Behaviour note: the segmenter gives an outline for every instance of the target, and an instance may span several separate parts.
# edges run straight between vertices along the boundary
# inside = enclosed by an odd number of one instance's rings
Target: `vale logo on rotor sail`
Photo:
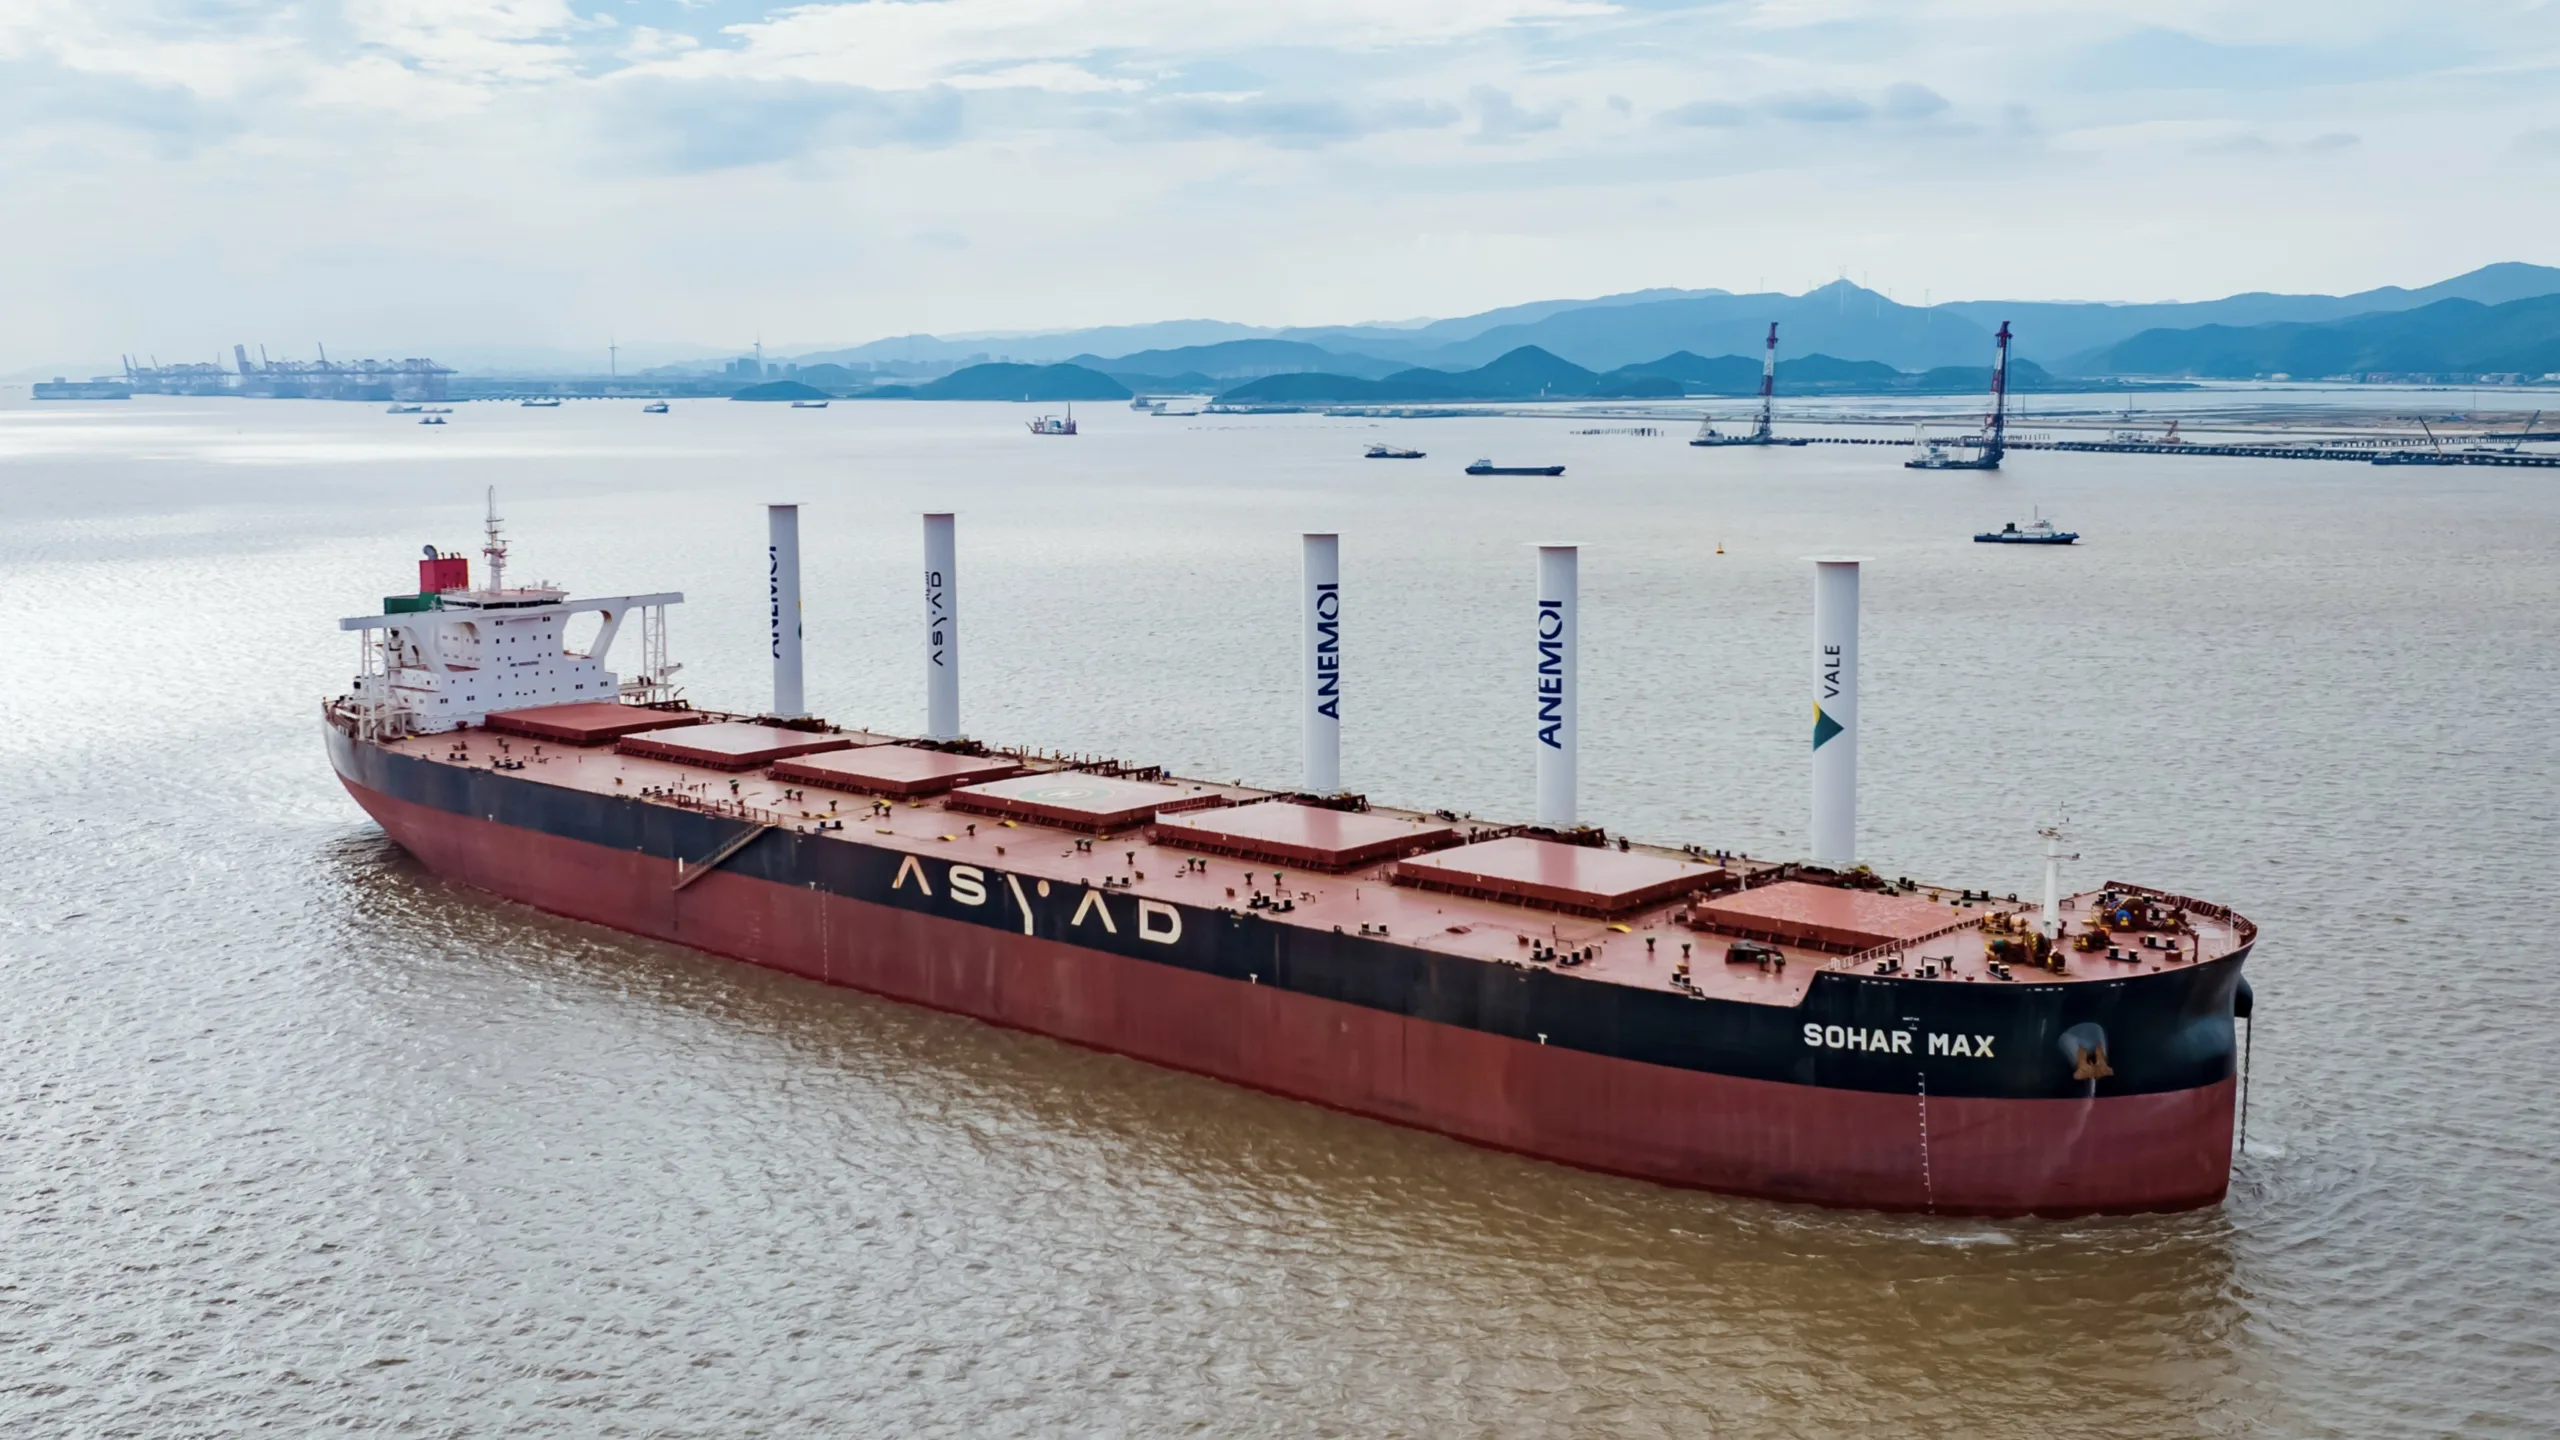
[[[1840,694],[1841,647],[1834,645],[1823,646],[1822,670],[1824,689],[1822,700],[1834,700]],[[1843,732],[1846,728],[1824,711],[1818,700],[1814,707],[1814,724],[1812,748],[1816,750]]]

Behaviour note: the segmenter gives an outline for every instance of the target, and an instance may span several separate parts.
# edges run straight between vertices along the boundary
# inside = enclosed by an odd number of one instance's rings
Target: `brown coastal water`
[[[438,431],[358,405],[145,400],[0,411],[0,1434],[1611,1434],[2352,1435],[2549,1433],[2560,1372],[2552,915],[2560,492],[2540,473],[2036,454],[1996,477],[1910,474],[1892,451],[1710,452],[1548,420],[1159,419],[1095,411],[1074,441],[1025,436],[1017,406],[466,407]],[[959,510],[971,731],[1259,781],[1291,775],[1295,532],[1339,528],[1351,607],[1347,778],[1383,801],[1514,815],[1530,801],[1519,638],[1538,539],[1584,542],[1585,814],[1635,836],[1785,854],[1801,848],[1807,553],[1866,553],[1863,848],[1884,871],[2024,891],[2042,817],[2069,808],[2084,879],[2132,878],[2228,902],[2262,923],[2250,1143],[2224,1208],[2180,1217],[2000,1223],[1828,1212],[1682,1193],[1506,1157],[557,920],[440,882],[379,836],[328,775],[315,714],[355,659],[334,621],[407,586],[420,544],[472,545],[483,485],[497,484],[522,572],[602,593],[681,587],[674,646],[703,702],[760,700],[763,502],[803,503],[812,704],[835,720],[914,728],[916,510]],[[2091,537],[2070,553],[1995,551],[1965,537],[2039,505]],[[1475,455],[1570,463],[1563,482],[1463,478]],[[1425,462],[1362,462],[1372,439],[1429,449]]]

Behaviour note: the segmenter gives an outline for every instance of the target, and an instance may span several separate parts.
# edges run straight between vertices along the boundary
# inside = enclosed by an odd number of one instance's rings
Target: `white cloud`
[[[1024,64],[1110,52],[1205,56],[1304,45],[1349,52],[1451,41],[1504,29],[1607,15],[1614,7],[1592,0],[1305,0],[1295,4],[1200,5],[1188,0],[941,0],[937,3],[804,4],[765,20],[727,27],[734,46],[707,50],[682,62],[682,71],[817,80],[890,89],[921,87],[1002,61]]]
[[[349,0],[343,15],[358,43],[390,51],[429,71],[461,77],[520,82],[562,79],[572,73],[573,53],[568,40],[587,27],[563,0]]]
[[[701,41],[690,34],[647,26],[636,26],[631,28],[620,50],[621,56],[628,61],[641,62],[666,58],[700,48]]]
[[[1887,88],[1879,106],[1882,113],[1893,119],[1909,121],[1926,119],[1946,111],[1951,106],[1947,100],[1929,87],[1912,82],[1901,82]]]
[[[1819,90],[1784,93],[1770,96],[1761,101],[1761,108],[1780,119],[1809,124],[1835,124],[1862,121],[1873,115],[1875,107],[1859,96],[1838,91]]]
[[[1431,312],[1652,284],[1802,287],[1846,264],[1917,293],[2163,294],[2423,281],[2497,257],[2546,260],[2558,199],[2501,171],[2560,151],[2552,94],[2560,15],[2547,5],[2482,16],[2406,0],[2339,0],[2316,11],[2214,0],[1774,0],[1694,7],[1635,0],[1265,0],[897,0],[705,7],[571,0],[0,0],[0,187],[18,224],[0,231],[0,368],[294,325],[303,334],[381,323],[393,348],[546,339],[545,331],[726,335],[786,316],[817,338],[1213,314],[1280,322]],[[1946,176],[1980,176],[2032,201],[2003,207],[1997,246],[1948,215]],[[2418,172],[2467,202],[2460,230],[2418,224],[2375,178]]]
[[[1564,106],[1531,107],[1522,105],[1507,92],[1489,85],[1479,85],[1470,90],[1469,101],[1477,113],[1478,123],[1472,139],[1479,143],[1506,144],[1560,128]]]
[[[954,74],[948,83],[962,89],[1026,88],[1065,94],[1132,93],[1147,89],[1147,81],[1138,78],[1100,76],[1080,66],[1051,61],[1007,65],[987,72]]]
[[[1748,122],[1752,113],[1742,105],[1720,100],[1701,100],[1680,105],[1663,112],[1662,118],[1667,123],[1676,125],[1718,128],[1738,127]]]

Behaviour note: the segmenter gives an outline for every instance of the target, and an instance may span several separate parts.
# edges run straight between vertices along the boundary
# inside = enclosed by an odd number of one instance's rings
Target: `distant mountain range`
[[[1757,394],[1760,363],[1740,356],[1703,357],[1685,350],[1603,373],[1578,366],[1537,346],[1522,346],[1482,366],[1463,371],[1412,368],[1374,379],[1320,371],[1271,375],[1233,387],[1219,396],[1222,403],[1247,406],[1525,400],[1568,398],[1670,398],[1691,395],[1736,397]],[[1782,393],[1980,392],[1988,389],[1990,366],[1941,367],[1916,375],[1874,361],[1849,361],[1819,354],[1779,363],[1778,384]],[[2048,389],[2056,382],[2032,362],[2013,362],[2011,386],[2024,390]]]
[[[1109,398],[1108,392],[1294,394],[1325,404],[1391,395],[1420,400],[1462,392],[1493,399],[1539,393],[1617,396],[1748,394],[1755,385],[1763,337],[1777,323],[1784,388],[1924,392],[1976,388],[2000,322],[2012,325],[2020,389],[2040,388],[2028,367],[2064,376],[2224,378],[2258,376],[2540,374],[2560,372],[2560,315],[2538,302],[2560,296],[2560,268],[2507,261],[2415,289],[2390,286],[2343,295],[2247,293],[2204,302],[2145,304],[1965,300],[1917,308],[1843,280],[1796,295],[1656,288],[1587,298],[1543,300],[1429,321],[1272,328],[1202,318],[1043,333],[903,336],[810,353],[761,371],[744,357],[649,366],[642,374],[668,384],[720,386],[788,379],[831,393],[1048,400]],[[475,374],[525,374],[529,353],[470,366]],[[622,346],[624,361],[648,347]],[[1514,361],[1525,350],[1546,361]]]
[[[852,365],[989,358],[1036,366],[1065,361],[1148,388],[1156,381],[1185,382],[1168,388],[1216,389],[1277,374],[1318,373],[1375,381],[1415,367],[1465,373],[1528,345],[1598,375],[1643,367],[1670,353],[1756,358],[1769,322],[1781,324],[1782,355],[1825,355],[1879,363],[1907,373],[1988,362],[1992,332],[2004,318],[2014,326],[2016,356],[2064,374],[2088,372],[2111,349],[2150,331],[2320,324],[2366,314],[2415,311],[2452,299],[2492,307],[2560,292],[2560,268],[2502,262],[2418,290],[2390,287],[2341,296],[2249,293],[2212,301],[2168,304],[1960,301],[1911,307],[1843,280],[1795,296],[1703,290],[1646,290],[1586,299],[1541,301],[1421,324],[1263,328],[1204,319],[1012,336],[908,336],[801,356],[801,362]]]
[[[1474,364],[1417,365],[1306,341],[1258,337],[1130,352],[1114,358],[1080,352],[1071,363],[980,363],[920,385],[843,386],[843,392],[886,398],[1028,400],[1119,399],[1135,394],[1214,393],[1227,404],[1272,407],[1582,398],[1631,399],[1750,395],[1756,391],[1761,363],[1751,352],[1709,355],[1684,346],[1600,369],[1541,344],[1516,344]],[[2490,295],[2549,282],[2550,293],[2494,302],[2458,297],[2325,319],[2146,328],[2081,353],[2059,367],[2067,380],[2013,351],[2011,388],[2021,391],[2078,389],[2166,379],[2517,375],[2529,380],[2560,373],[2560,270],[2499,265],[2426,290],[2377,291],[2354,297],[2248,296],[2214,303],[2240,315],[2401,302],[2464,285]],[[1753,303],[1768,314],[1767,297],[1686,294],[1673,298],[1540,310],[1436,347],[1432,354],[1466,356],[1522,333],[1560,333],[1587,353],[1606,353],[1671,332],[1731,333],[1735,306]],[[1988,387],[1988,364],[1951,362],[1914,369],[1880,358],[1842,358],[1818,351],[1779,361],[1781,393],[1977,393]],[[1789,303],[1865,304],[1867,333],[1898,353],[1934,353],[1938,341],[1905,326],[1933,312],[1904,310],[1866,292],[1834,285]],[[1939,330],[1974,332],[1971,354],[1988,358],[1990,338],[1962,317],[1941,317]],[[856,372],[827,364],[801,367],[801,377],[840,385]],[[2213,307],[2120,307],[2151,316]],[[1795,322],[1798,330],[1826,331],[1818,319]],[[2069,317],[2081,334],[2096,333],[2084,317]],[[1764,336],[1766,320],[1753,320],[1747,338]]]
[[[2250,293],[2199,303],[2103,305],[1959,301],[1936,307],[1995,328],[2004,318],[2012,323],[2020,353],[2032,353],[2064,373],[2090,373],[2085,362],[2095,351],[2149,330],[2196,328],[2206,326],[2246,327],[2275,323],[2315,323],[2371,313],[2412,310],[2452,298],[2490,305],[2560,292],[2560,268],[2510,262],[2486,266],[2446,281],[2416,289],[2387,287],[2341,296]]]
[[[2296,379],[2373,374],[2522,374],[2530,378],[2560,371],[2560,293],[2488,305],[2469,299],[2447,299],[2405,311],[2366,314],[2316,323],[2278,323],[2149,330],[2083,356],[2076,369],[2086,374],[2246,378],[2284,374]]]
[[[1071,362],[1041,366],[1002,362],[966,367],[927,383],[850,389],[850,398],[1024,401],[1121,400],[1138,393],[1201,393],[1216,388],[1223,403],[1252,407],[1599,398],[1670,398],[1695,395],[1738,397],[1757,393],[1760,365],[1739,355],[1708,358],[1684,351],[1600,374],[1534,346],[1524,345],[1482,366],[1455,372],[1414,366],[1373,378],[1321,371],[1287,371],[1221,387],[1205,379],[1196,388],[1130,380]],[[1880,363],[1813,355],[1780,363],[1779,382],[1783,393],[1981,393],[1989,383],[1989,366],[1952,366],[1913,375]],[[2091,382],[2056,380],[2032,362],[2012,362],[2012,389],[2080,388]],[[784,398],[783,388],[814,396],[800,381],[779,381],[741,391],[737,398]],[[803,367],[803,378],[823,367]]]
[[[1315,370],[1377,378],[1411,367],[1407,362],[1375,358],[1354,352],[1339,352],[1301,341],[1256,338],[1226,341],[1206,345],[1146,350],[1107,359],[1088,352],[1071,357],[1069,362],[1112,374],[1146,377],[1203,376],[1228,381]]]

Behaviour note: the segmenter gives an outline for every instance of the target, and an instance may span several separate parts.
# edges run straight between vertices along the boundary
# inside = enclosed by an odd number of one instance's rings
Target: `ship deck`
[[[2067,939],[2089,931],[2102,891],[2084,891],[2065,900],[2062,971],[1993,963],[1985,945],[2003,925],[2035,920],[2034,904],[1925,883],[1887,892],[1838,884],[1828,873],[1721,852],[1642,844],[1589,851],[1540,876],[1520,868],[1515,825],[1375,807],[1364,816],[1485,841],[1483,865],[1467,865],[1465,849],[1430,849],[1398,883],[1399,856],[1326,872],[1151,837],[1145,824],[1056,823],[1020,806],[973,808],[965,792],[896,796],[822,786],[809,766],[748,772],[476,728],[383,742],[388,750],[437,763],[510,770],[518,779],[775,825],[839,838],[1064,884],[1110,886],[1126,894],[1194,906],[1251,909],[1272,924],[1334,930],[1492,962],[1543,968],[1589,953],[1567,973],[1605,983],[1792,1008],[1825,969],[1922,983],[2051,985],[2110,981],[2232,955],[2255,938],[2251,922],[2204,902],[2113,884],[2106,890],[2148,897],[2181,917],[2175,929],[2117,932],[2107,951],[2073,951]],[[1176,778],[1162,792],[1188,821],[1219,817],[1213,806],[1285,801],[1281,791]],[[1037,752],[1000,751],[1020,772],[1004,783],[1017,791],[1042,774],[1069,781],[1114,778]],[[1613,884],[1621,904],[1557,908],[1577,883]],[[1714,892],[1652,898],[1676,864]],[[834,737],[859,748],[898,743],[900,737],[846,730]],[[1729,961],[1736,941],[1759,949],[1766,960]],[[1461,884],[1417,871],[1460,872]],[[707,713],[713,723],[747,718]]]

